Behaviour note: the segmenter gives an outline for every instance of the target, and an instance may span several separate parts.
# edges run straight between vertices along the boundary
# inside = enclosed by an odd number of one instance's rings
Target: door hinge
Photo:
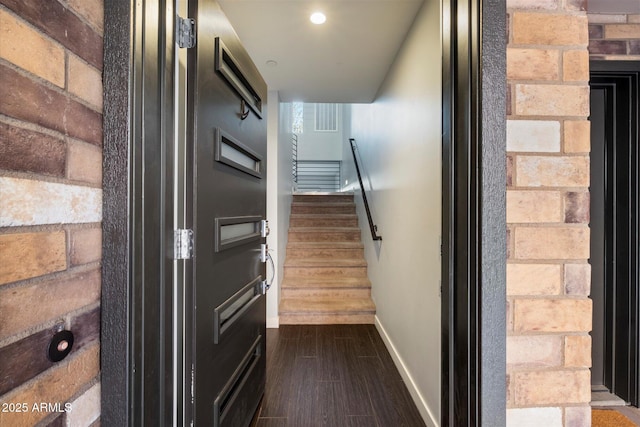
[[[190,229],[178,229],[174,231],[174,260],[191,259],[193,256],[193,231]]]
[[[192,363],[191,368],[191,385],[190,389],[191,393],[191,403],[193,404],[195,399],[194,388],[194,377],[195,375],[194,370],[194,366]],[[193,426],[193,422],[192,420],[192,424]]]
[[[269,223],[268,220],[261,220],[260,224],[261,236],[262,238],[267,237],[270,233]]]
[[[195,24],[195,20],[191,18],[183,18],[177,15],[176,20],[176,42],[180,48],[193,48],[196,43]]]

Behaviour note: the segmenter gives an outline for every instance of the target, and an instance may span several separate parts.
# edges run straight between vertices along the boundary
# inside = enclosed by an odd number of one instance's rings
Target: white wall
[[[303,132],[298,137],[298,160],[332,160],[337,161],[342,160],[342,147],[344,139],[344,126],[341,119],[338,120],[338,130],[335,132],[319,131],[315,131],[315,104],[311,103],[305,103],[303,107],[304,114],[303,127]],[[342,105],[338,105],[338,112],[340,118],[341,116]]]
[[[373,216],[383,240],[380,244],[374,243],[369,234],[367,221],[360,197],[356,197],[372,288],[372,295],[377,307],[377,326],[393,355],[428,425],[437,425],[440,418],[440,337],[441,331],[439,294],[441,271],[440,245],[441,219],[441,41],[439,1],[426,1],[373,104],[353,104],[351,111],[351,137],[356,138],[365,170],[365,187],[370,180],[372,191],[367,194],[373,209]],[[345,189],[354,189],[357,183],[348,144],[344,144]]]
[[[292,157],[291,128],[291,104],[281,103],[277,91],[269,91],[268,95],[267,154],[267,218],[269,219],[271,231],[267,242],[276,267],[275,275],[272,286],[267,295],[267,327],[274,328],[279,326],[278,309],[280,292],[280,282],[282,281],[287,242],[292,191],[291,161]],[[267,274],[269,280],[273,273],[268,265]]]

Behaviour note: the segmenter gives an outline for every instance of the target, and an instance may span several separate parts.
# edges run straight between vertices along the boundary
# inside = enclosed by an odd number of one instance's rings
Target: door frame
[[[443,193],[442,316],[442,355],[441,416],[442,426],[500,426],[506,424],[506,95],[506,5],[504,0],[442,0],[443,18]]]
[[[174,150],[174,4],[173,0],[112,0],[105,3],[104,56],[103,185],[103,222],[101,324],[101,418],[103,425],[125,426],[142,425],[171,425],[181,417],[182,405],[175,405],[176,399],[181,399],[181,389],[175,386],[182,378],[173,379],[173,366],[181,361],[180,354],[173,349],[174,309],[173,278],[175,264],[173,260],[174,200],[173,188]]]
[[[640,399],[640,352],[638,348],[640,341],[640,290],[639,271],[640,257],[638,253],[639,234],[638,213],[638,198],[637,194],[639,161],[637,148],[640,132],[640,88],[640,61],[617,61],[591,60],[590,65],[590,73],[592,85],[603,87],[609,83],[600,82],[597,78],[607,78],[626,79],[635,90],[630,91],[628,102],[632,109],[629,113],[629,121],[621,123],[624,132],[628,132],[630,148],[635,143],[636,149],[629,158],[630,185],[636,187],[636,191],[629,191],[629,208],[627,212],[629,219],[636,217],[635,224],[631,219],[629,241],[624,241],[631,250],[628,256],[628,268],[630,287],[626,289],[617,287],[614,278],[612,287],[604,289],[603,301],[594,300],[594,313],[604,313],[602,327],[604,351],[610,350],[610,354],[603,354],[603,365],[605,386],[611,387],[610,392],[619,394],[634,406],[638,406]],[[612,248],[605,252],[604,263],[621,264],[615,262],[618,248]],[[619,362],[627,364],[629,371],[620,373],[614,368]],[[611,195],[613,206],[619,209],[617,201],[618,194],[615,186]],[[612,131],[615,145],[619,140],[615,136],[620,128],[616,127]],[[606,149],[615,157],[616,148],[611,146]],[[613,220],[613,228],[618,218],[615,214]],[[613,319],[606,316],[607,313],[614,313]],[[615,342],[624,342],[620,349]],[[612,102],[626,102],[623,98]],[[615,279],[617,271],[610,271]],[[594,318],[594,326],[600,323]],[[633,173],[634,169],[636,174],[634,183]]]
[[[168,425],[182,418],[180,401],[183,376],[173,376],[167,368],[181,361],[179,352],[174,352],[172,336],[174,296],[172,289],[172,236],[174,221],[172,185],[165,185],[166,176],[173,176],[173,135],[174,5],[172,0],[113,0],[105,3],[104,57],[103,232],[101,356],[102,421],[106,425]],[[443,187],[442,388],[441,425],[475,425],[498,426],[506,424],[506,129],[506,8],[504,0],[442,0],[443,38]],[[150,222],[145,215],[155,216]]]

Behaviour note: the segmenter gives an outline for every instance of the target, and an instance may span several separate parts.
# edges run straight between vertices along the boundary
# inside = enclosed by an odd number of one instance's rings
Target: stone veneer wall
[[[640,60],[640,14],[633,14],[629,15],[619,14],[588,14],[589,26],[589,50],[591,59],[614,60]]]
[[[589,153],[590,149],[589,100],[588,25],[585,0],[507,0],[509,27],[507,58],[508,99],[507,144],[508,177],[507,200],[508,244],[507,283],[508,315],[507,348],[508,405],[507,418],[509,426],[533,425],[548,426],[590,426],[590,384],[592,303],[588,297],[590,290],[589,241]]]
[[[102,60],[103,0],[0,0],[0,426],[56,425],[83,426],[99,424],[100,404],[99,362],[101,226],[102,212]],[[60,328],[70,329],[76,336],[71,353],[62,362],[52,363],[46,356],[50,337]]]

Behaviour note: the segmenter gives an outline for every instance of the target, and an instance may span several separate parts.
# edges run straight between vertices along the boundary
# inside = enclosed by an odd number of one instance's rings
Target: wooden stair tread
[[[280,302],[280,314],[301,313],[334,313],[339,314],[347,312],[350,313],[375,312],[375,303],[369,298],[316,298],[312,299],[298,298],[283,298]]]
[[[354,195],[353,191],[331,192],[309,191],[297,191],[293,193],[293,196],[345,196],[345,197]]]
[[[279,309],[280,323],[285,324],[321,324],[374,323],[375,305],[371,297],[371,283],[367,276],[367,263],[364,257],[361,228],[359,227],[353,195],[342,193],[326,195],[316,193],[294,194],[291,209],[284,277],[281,283],[282,294]]]
[[[355,202],[351,201],[336,202],[336,201],[327,202],[305,201],[292,201],[292,207],[296,206],[313,207],[334,207],[355,206]]]
[[[340,276],[314,277],[305,277],[287,276],[285,275],[281,284],[282,288],[353,288],[363,287],[364,288],[372,286],[369,279],[365,277],[344,277]]]
[[[325,325],[348,324],[375,324],[375,313],[349,314],[330,314],[315,313],[307,314],[304,313],[300,314],[281,314],[279,323],[282,325]]]
[[[338,242],[322,241],[296,241],[294,242],[288,242],[287,249],[304,248],[322,249],[326,248],[345,249],[352,249],[354,248],[359,249],[364,248],[364,244],[362,242],[352,241],[342,241]]]
[[[323,259],[311,258],[292,258],[286,260],[284,266],[287,267],[347,267],[351,266],[356,267],[365,267],[367,264],[364,258],[355,258],[339,259],[327,258]]]
[[[354,213],[349,214],[341,213],[316,213],[312,214],[308,213],[292,213],[290,216],[291,219],[304,219],[327,218],[354,218],[358,215]]]
[[[315,226],[311,227],[290,227],[288,231],[291,233],[320,233],[343,232],[359,232],[361,231],[359,227],[322,227]]]

